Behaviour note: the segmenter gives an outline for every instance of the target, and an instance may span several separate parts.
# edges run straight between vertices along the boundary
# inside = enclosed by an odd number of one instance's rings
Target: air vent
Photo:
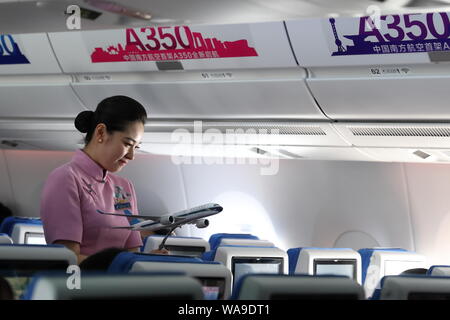
[[[269,134],[309,136],[326,136],[327,134],[320,126],[316,125],[289,123],[279,123],[257,122],[246,121],[241,122],[237,121],[231,121],[227,122],[223,121],[197,121],[178,123],[174,122],[168,123],[158,122],[157,121],[146,124],[146,132],[171,132],[176,129],[185,129],[191,132],[199,132],[200,128],[202,133],[207,130],[214,129],[218,130],[223,133],[228,133]]]
[[[389,127],[353,127],[347,126],[354,136],[362,136],[385,137],[435,137],[439,138],[444,137],[450,137],[450,127]]]

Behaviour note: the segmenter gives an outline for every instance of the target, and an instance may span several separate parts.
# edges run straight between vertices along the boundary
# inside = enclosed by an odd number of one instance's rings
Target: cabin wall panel
[[[409,192],[409,196],[411,204],[411,217],[414,228],[414,236],[416,240],[416,250],[426,255],[430,264],[450,264],[450,166],[445,164],[405,164],[405,170]]]
[[[272,241],[285,249],[293,247],[306,246],[332,247],[337,239],[346,232],[355,231],[367,234],[382,246],[396,246],[412,250],[414,246],[410,224],[408,201],[404,177],[399,164],[354,162],[309,161],[281,160],[277,174],[264,176],[257,165],[184,165],[183,170],[185,176],[188,204],[192,205],[208,201],[219,202],[224,208],[224,212],[210,219],[212,223],[208,229],[192,231],[205,237],[214,232],[224,232],[224,226],[228,226],[230,231],[255,233],[258,237]]]
[[[30,217],[40,217],[40,197],[44,183],[47,177],[52,170],[60,166],[71,159],[73,152],[26,151],[24,150],[6,150],[5,157],[8,164],[9,172],[11,179],[11,187],[14,197],[14,215]]]
[[[0,150],[0,202],[11,209],[11,210],[15,210],[15,206],[16,206],[12,192],[11,183],[8,170],[8,166],[6,160],[5,150]]]

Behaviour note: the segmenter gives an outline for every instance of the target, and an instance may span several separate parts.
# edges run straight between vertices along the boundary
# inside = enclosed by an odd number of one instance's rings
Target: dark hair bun
[[[77,116],[74,122],[76,129],[82,133],[87,133],[91,127],[94,119],[94,112],[92,111],[81,111]]]

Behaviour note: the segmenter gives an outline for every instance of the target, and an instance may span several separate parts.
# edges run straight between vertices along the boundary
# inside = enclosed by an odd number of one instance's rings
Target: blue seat
[[[173,236],[169,236],[166,241],[164,246],[169,252],[169,254],[177,255],[192,256],[200,257],[204,252],[210,251],[210,246],[208,242],[202,238],[188,237]],[[158,249],[165,236],[157,235],[145,237],[141,252],[148,253],[153,250]]]
[[[107,299],[118,300],[141,299],[163,299],[186,300],[202,300],[203,296],[202,287],[198,281],[190,277],[179,273],[163,272],[158,273],[136,274],[84,274],[79,280],[79,290],[75,287],[70,289],[67,284],[68,278],[67,274],[56,274],[50,275],[48,274],[36,275],[32,280],[26,289],[24,300],[100,300]]]
[[[361,284],[361,257],[355,250],[348,248],[324,248],[302,247],[300,248],[292,248],[287,251],[289,259],[289,274],[326,275],[338,275],[347,276]]]
[[[367,298],[371,297],[375,290],[380,289],[380,281],[385,276],[394,275],[398,275],[407,270],[417,268],[425,268],[427,267],[424,256],[401,248],[366,248],[358,250],[358,251],[361,256],[362,264],[362,279]]]
[[[204,261],[198,258],[192,257],[135,253],[127,252],[122,252],[115,257],[107,271],[109,273],[137,273],[160,272],[165,271],[182,272],[189,276],[193,277],[200,281],[202,284],[205,295],[205,299],[227,299],[231,293],[231,272],[222,264],[218,262],[214,262]]]
[[[0,247],[0,272],[17,274],[17,272],[23,273],[27,276],[35,272],[45,270],[65,270],[70,265],[77,265],[77,258],[74,252],[61,245],[36,245],[14,244],[2,244]]]
[[[220,244],[223,238],[224,239],[243,239],[260,240],[257,236],[249,234],[240,234],[222,233],[218,233],[210,236],[209,242],[210,246],[210,250],[215,250]]]
[[[288,274],[288,257],[285,251],[272,246],[268,247],[250,246],[224,245],[204,254],[202,259],[219,262],[225,265],[232,273],[232,287],[236,285],[236,284],[243,275],[251,273],[255,273]]]
[[[45,244],[44,234],[42,221],[38,218],[26,217],[6,217],[0,226],[0,233],[4,233],[8,235],[13,239],[13,243],[20,244],[25,244],[30,243],[39,238],[38,243],[35,244]]]
[[[445,276],[443,277],[449,276],[450,278],[450,265],[432,265],[428,270],[426,274],[430,276]]]
[[[42,222],[40,218],[26,217],[17,217],[9,216],[11,217],[6,217],[2,222],[0,226],[0,233],[4,233],[9,235],[10,237],[12,234],[12,232],[15,224],[19,223],[37,225],[41,225],[42,227]]]

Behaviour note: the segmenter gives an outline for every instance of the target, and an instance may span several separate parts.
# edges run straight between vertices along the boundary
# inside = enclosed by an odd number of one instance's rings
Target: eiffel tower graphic
[[[335,23],[336,22],[334,18],[330,18],[329,21],[331,24],[333,31],[333,32],[335,39],[335,44],[336,44],[338,48],[338,52],[341,53],[345,52],[346,50],[342,45],[342,41],[340,40],[338,35],[337,32],[336,28]]]

